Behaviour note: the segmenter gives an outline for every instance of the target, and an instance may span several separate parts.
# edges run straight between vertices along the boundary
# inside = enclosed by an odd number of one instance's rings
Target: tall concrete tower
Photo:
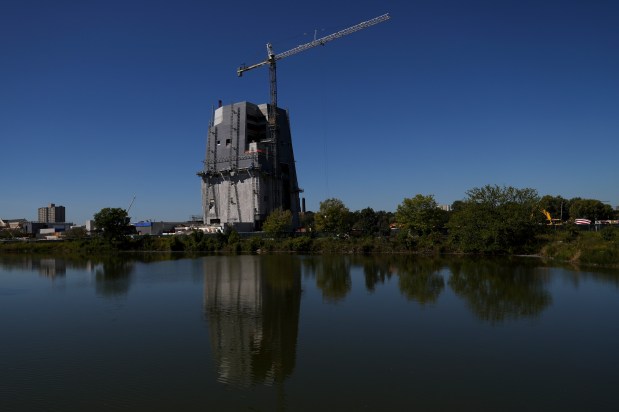
[[[215,110],[208,132],[206,155],[203,171],[197,173],[202,179],[203,224],[231,227],[238,231],[260,230],[263,222],[270,213],[276,209],[291,210],[293,217],[293,225],[297,228],[300,208],[299,193],[288,113],[277,107],[277,142],[274,144],[268,129],[268,104],[257,105],[247,102],[241,102],[219,107]]]

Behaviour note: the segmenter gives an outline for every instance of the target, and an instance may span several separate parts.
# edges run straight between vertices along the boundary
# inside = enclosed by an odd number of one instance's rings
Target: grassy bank
[[[227,234],[204,234],[200,232],[195,232],[189,235],[167,236],[163,237],[147,236],[127,238],[117,241],[107,241],[102,238],[89,238],[58,241],[16,241],[0,243],[0,252],[13,253],[41,253],[59,255],[89,256],[123,251],[132,252],[184,252],[207,253],[211,252],[232,253],[271,253],[280,252],[314,254],[424,254],[459,253],[450,247],[447,237],[418,238],[414,239],[407,237],[345,238],[300,236],[294,237],[266,238],[259,236],[241,236],[235,232]],[[553,231],[540,236],[537,243],[540,245],[536,252],[541,256],[553,260],[610,266],[619,266],[619,228],[608,227],[598,232],[585,232],[570,230]]]
[[[619,228],[613,227],[609,227],[597,232],[579,232],[575,233],[569,231],[563,232],[547,237],[546,241],[540,252],[541,256],[562,261],[568,261],[576,263],[615,266],[619,267]]]

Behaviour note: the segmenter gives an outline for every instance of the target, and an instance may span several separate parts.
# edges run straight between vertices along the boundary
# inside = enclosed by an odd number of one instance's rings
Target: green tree
[[[232,228],[227,231],[226,238],[226,240],[228,245],[234,245],[238,244],[241,240],[241,238],[239,234],[235,229]]]
[[[350,220],[352,224],[352,230],[362,236],[389,236],[390,232],[390,224],[393,220],[393,212],[375,211],[371,208],[367,207],[359,211],[352,212],[350,215]]]
[[[393,212],[381,211],[376,212],[377,216],[377,231],[379,235],[384,236],[390,236],[391,229],[390,225],[395,222],[395,215]]]
[[[0,230],[0,238],[3,238],[10,239],[28,237],[32,237],[32,235],[30,235],[22,231],[22,229],[17,229],[5,228]]]
[[[464,201],[462,200],[457,200],[453,202],[451,206],[451,211],[454,212],[461,211],[464,206]]]
[[[282,237],[287,235],[292,232],[292,214],[290,210],[286,210],[276,209],[266,218],[264,222],[262,227],[264,232],[272,236],[277,237]]]
[[[310,232],[314,229],[315,216],[314,212],[310,211],[306,211],[308,212],[302,213],[300,215],[300,225],[305,231]]]
[[[121,208],[104,208],[94,215],[94,222],[97,229],[103,231],[103,236],[110,240],[116,240],[122,238],[128,231],[128,218],[127,211]]]
[[[438,232],[442,230],[447,220],[447,212],[439,208],[437,203],[432,195],[425,196],[418,193],[414,198],[405,198],[402,203],[398,206],[395,215],[396,221],[402,229],[412,235],[427,235],[434,232]]]
[[[521,189],[487,185],[481,188],[475,188],[467,191],[468,198],[464,200],[457,210],[452,212],[447,225],[452,245],[457,249],[466,252],[495,253],[518,252],[526,251],[527,247],[531,246],[536,239],[536,235],[542,226],[538,225],[534,217],[539,205],[539,198],[536,191],[529,188]]]
[[[565,199],[559,196],[544,195],[540,200],[540,209],[546,210],[550,214],[553,219],[560,219],[564,221],[569,220],[569,202]]]
[[[373,209],[368,207],[359,211],[356,211],[351,214],[351,219],[353,222],[352,229],[356,232],[363,236],[371,236],[377,231],[378,219],[378,215]]]
[[[320,203],[319,211],[315,215],[315,225],[317,230],[322,232],[338,234],[344,234],[350,231],[350,211],[341,200],[334,198],[330,198]]]
[[[85,238],[89,235],[84,227],[75,227],[68,229],[65,233],[65,238],[70,239],[81,239]]]
[[[611,206],[600,201],[599,200],[575,198],[570,200],[570,205],[569,212],[571,218],[586,218],[591,220],[604,219],[612,219],[614,215],[614,212]]]

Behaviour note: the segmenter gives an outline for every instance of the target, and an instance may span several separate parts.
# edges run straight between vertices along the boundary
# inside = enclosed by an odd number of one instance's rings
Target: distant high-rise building
[[[38,209],[38,222],[47,223],[60,223],[65,222],[65,206],[56,206],[53,202],[47,207],[42,207]]]
[[[262,224],[268,215],[276,209],[290,210],[293,218],[293,226],[298,226],[300,208],[299,193],[288,114],[285,110],[277,107],[276,126],[276,141],[268,123],[269,104],[256,105],[248,102],[241,102],[217,108],[209,126],[206,155],[203,171],[198,173],[202,180],[203,219],[205,224],[230,226],[240,231],[260,230]]]

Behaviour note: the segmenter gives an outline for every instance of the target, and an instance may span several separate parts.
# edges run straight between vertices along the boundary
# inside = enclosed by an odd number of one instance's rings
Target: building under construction
[[[270,104],[257,105],[246,102],[217,107],[209,126],[204,170],[197,174],[202,177],[203,219],[206,226],[232,227],[239,231],[260,230],[265,218],[276,209],[288,210],[292,212],[294,228],[298,226],[300,208],[298,187],[288,114],[277,105],[277,94],[276,65],[277,61],[385,21],[391,17],[385,14],[277,54],[273,50],[272,44],[267,43],[267,60],[248,66],[244,65],[237,69],[238,77],[247,71],[264,66],[269,66]]]
[[[271,125],[269,121],[270,106],[266,104],[257,105],[247,102],[241,102],[216,108],[209,126],[204,170],[198,173],[202,180],[203,224],[210,226],[231,227],[238,231],[260,230],[265,218],[276,209],[291,210],[293,218],[293,226],[298,226],[300,208],[299,193],[289,122],[288,113],[278,107],[276,115],[276,124]],[[277,133],[272,132],[272,127],[276,127]]]

